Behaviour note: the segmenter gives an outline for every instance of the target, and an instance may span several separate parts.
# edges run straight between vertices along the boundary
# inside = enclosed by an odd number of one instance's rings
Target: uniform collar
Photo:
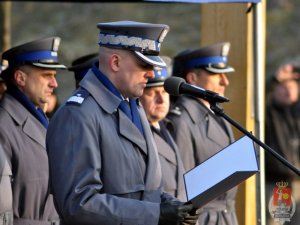
[[[122,100],[105,87],[103,83],[97,78],[91,69],[90,69],[82,80],[79,85],[88,91],[90,94],[95,100],[106,112],[110,114],[114,113],[117,109]],[[111,101],[107,101],[108,98]]]
[[[184,107],[194,123],[201,122],[199,121],[203,120],[202,116],[200,119],[199,115],[207,115],[209,109],[207,109],[207,107],[196,98],[192,97],[184,96],[180,96],[178,100],[178,103],[182,105]]]

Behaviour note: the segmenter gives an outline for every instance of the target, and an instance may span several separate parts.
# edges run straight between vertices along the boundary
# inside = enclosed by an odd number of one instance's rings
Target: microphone
[[[194,85],[187,84],[184,79],[183,79],[179,77],[171,77],[166,79],[164,83],[164,87],[165,91],[172,95],[178,96],[184,94],[192,96],[201,98],[209,102],[219,102],[217,103],[229,102],[229,99],[225,97],[219,95],[218,93],[201,88]]]

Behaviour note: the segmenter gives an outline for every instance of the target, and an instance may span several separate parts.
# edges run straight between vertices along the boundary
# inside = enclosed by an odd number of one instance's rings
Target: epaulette
[[[79,90],[75,92],[73,96],[72,96],[68,99],[66,104],[68,104],[81,105],[85,99],[89,96],[89,92],[87,90],[83,89],[79,89]]]
[[[172,108],[171,108],[169,112],[171,114],[173,114],[179,116],[182,114],[181,109],[177,106]]]

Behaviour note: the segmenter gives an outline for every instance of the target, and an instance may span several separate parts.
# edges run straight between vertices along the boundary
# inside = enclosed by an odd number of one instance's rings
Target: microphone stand
[[[209,100],[211,110],[218,116],[220,116],[222,117],[235,127],[250,138],[255,142],[266,150],[270,153],[281,162],[291,170],[297,174],[299,176],[300,176],[300,172],[299,169],[298,169],[287,160],[275,151],[270,147],[261,141],[249,132],[239,124],[227,115],[224,112],[223,108],[220,107],[216,102],[211,100],[210,102]]]

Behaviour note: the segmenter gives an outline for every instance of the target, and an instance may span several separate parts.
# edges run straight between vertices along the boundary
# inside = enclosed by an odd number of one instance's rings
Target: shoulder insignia
[[[81,105],[85,99],[89,96],[89,92],[88,91],[84,89],[79,89],[81,90],[76,91],[73,96],[72,96],[67,100],[67,104]]]
[[[179,107],[175,107],[171,109],[170,108],[170,113],[173,114],[174,114],[178,116],[180,116],[182,113],[180,108]]]

